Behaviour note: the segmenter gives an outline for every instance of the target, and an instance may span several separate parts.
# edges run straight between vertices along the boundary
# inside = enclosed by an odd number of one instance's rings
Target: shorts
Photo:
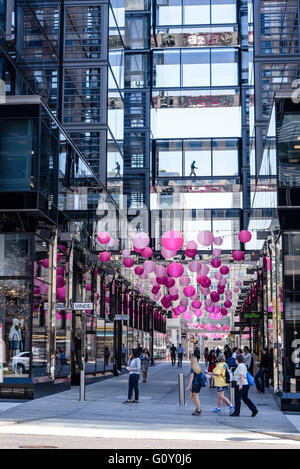
[[[217,386],[217,392],[219,392],[226,391],[228,388],[228,386]]]
[[[194,393],[199,393],[201,389],[201,388],[200,384],[192,384],[192,387],[191,392]]]

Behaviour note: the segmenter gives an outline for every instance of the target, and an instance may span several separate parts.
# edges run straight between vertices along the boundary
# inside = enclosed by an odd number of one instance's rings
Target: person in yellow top
[[[227,366],[224,354],[219,354],[218,359],[217,358],[218,363],[216,367],[214,368],[213,372],[209,372],[208,375],[214,376],[215,380],[215,386],[217,389],[218,396],[217,401],[217,407],[211,412],[217,413],[221,413],[221,405],[223,401],[229,408],[229,415],[234,412],[235,406],[224,396],[224,392],[228,389],[228,384],[225,378],[225,370]]]

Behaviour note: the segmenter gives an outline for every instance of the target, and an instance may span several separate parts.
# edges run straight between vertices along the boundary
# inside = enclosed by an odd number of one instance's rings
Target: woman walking
[[[215,354],[215,350],[212,349],[209,354],[208,359],[208,373],[212,373],[217,363],[217,359]],[[212,388],[214,387],[213,382],[214,384],[214,378],[212,375],[209,379],[210,384],[210,388]]]
[[[145,383],[147,381],[147,377],[150,360],[150,356],[148,350],[149,349],[144,349],[143,352],[140,357],[141,363],[141,368],[143,379],[143,383]]]
[[[208,361],[209,353],[208,347],[205,347],[204,354],[205,366],[206,366],[208,365]]]
[[[196,357],[195,356],[191,358],[191,366],[190,377],[188,385],[186,389],[188,391],[191,389],[190,397],[193,403],[195,404],[196,408],[192,415],[196,416],[200,416],[202,412],[200,408],[199,393],[201,389],[200,380],[200,374],[202,371],[198,363],[198,361]]]
[[[224,395],[224,392],[228,390],[228,384],[225,377],[227,365],[225,360],[225,356],[221,353],[218,358],[218,364],[214,369],[212,373],[207,373],[215,377],[215,385],[217,388],[217,407],[211,412],[217,413],[221,413],[221,405],[223,401],[229,408],[229,416],[233,412],[235,407],[231,403]]]
[[[234,372],[233,379],[236,383],[235,388],[235,411],[229,416],[236,417],[240,416],[241,399],[252,412],[251,417],[255,417],[257,415],[258,411],[256,407],[252,401],[248,398],[249,385],[247,379],[247,368],[245,364],[243,354],[237,354],[236,359],[237,367]]]
[[[131,354],[129,359],[128,362],[127,370],[129,371],[129,379],[128,398],[124,403],[124,404],[134,402],[134,403],[138,403],[139,393],[138,383],[140,375],[141,364],[139,356],[139,352],[135,349]],[[135,399],[133,402],[132,399],[133,389],[135,392]]]

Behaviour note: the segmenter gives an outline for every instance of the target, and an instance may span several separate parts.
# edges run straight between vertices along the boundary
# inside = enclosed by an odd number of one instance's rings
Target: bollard
[[[81,368],[80,373],[80,401],[85,401],[85,370],[83,366],[83,371]]]
[[[179,394],[179,405],[185,405],[185,377],[183,373],[179,373],[178,376]]]

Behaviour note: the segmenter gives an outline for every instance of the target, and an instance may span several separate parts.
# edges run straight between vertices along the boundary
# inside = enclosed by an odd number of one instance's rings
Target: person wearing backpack
[[[202,371],[198,363],[197,357],[193,356],[191,359],[191,368],[189,381],[188,385],[186,389],[187,391],[191,390],[190,397],[192,401],[195,405],[196,406],[196,410],[191,414],[195,416],[200,416],[202,412],[200,408],[199,393],[201,389],[201,379],[200,374],[201,376]]]
[[[221,405],[223,401],[229,408],[229,415],[235,411],[235,407],[224,395],[224,391],[228,390],[228,386],[230,382],[230,374],[228,370],[228,367],[226,363],[224,354],[220,354],[217,360],[218,363],[212,372],[207,373],[215,377],[215,385],[217,389],[217,407],[211,412],[217,413],[221,413]]]
[[[251,417],[256,417],[258,410],[253,402],[249,399],[248,395],[249,387],[249,383],[247,377],[247,373],[248,371],[242,354],[238,354],[236,358],[237,367],[235,371],[233,376],[233,380],[236,381],[235,390],[235,411],[229,415],[232,417],[236,417],[240,416],[241,399],[252,412]]]

